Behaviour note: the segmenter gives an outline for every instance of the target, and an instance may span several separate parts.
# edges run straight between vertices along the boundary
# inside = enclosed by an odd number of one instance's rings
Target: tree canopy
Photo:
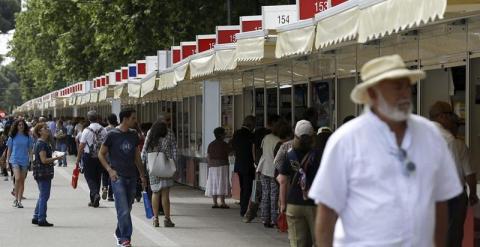
[[[15,28],[15,13],[19,12],[20,10],[20,0],[0,0],[0,33],[5,33],[9,31],[10,30]]]
[[[216,25],[227,25],[226,0],[211,0],[207,1],[189,0],[168,1],[164,0],[64,0],[60,1],[42,0],[29,0],[27,10],[17,15],[16,24],[16,31],[13,38],[11,56],[15,58],[14,65],[21,79],[22,98],[27,99],[40,96],[52,90],[60,88],[72,83],[88,79],[114,70],[127,63],[155,54],[157,50],[168,49],[181,41],[195,40],[195,34],[214,34]],[[272,0],[268,1],[250,0],[231,0],[232,24],[238,24],[238,16],[259,14],[261,5],[287,4],[293,0]]]

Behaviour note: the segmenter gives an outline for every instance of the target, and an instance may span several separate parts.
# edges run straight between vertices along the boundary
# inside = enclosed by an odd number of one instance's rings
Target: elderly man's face
[[[369,94],[372,100],[372,106],[376,108],[383,115],[391,120],[398,121],[405,121],[408,117],[412,111],[411,88],[410,82],[409,78],[402,78],[398,79],[391,79],[382,81],[377,85],[369,90]]]

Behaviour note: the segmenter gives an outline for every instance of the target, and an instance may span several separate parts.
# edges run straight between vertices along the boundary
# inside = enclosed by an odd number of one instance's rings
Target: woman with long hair
[[[14,122],[10,130],[10,134],[7,143],[8,148],[7,155],[7,160],[11,167],[13,171],[15,179],[14,192],[15,199],[13,203],[13,207],[23,208],[21,201],[23,196],[24,190],[24,185],[29,165],[32,152],[33,141],[29,134],[29,130],[26,123],[24,119],[21,119]]]
[[[38,137],[38,139],[35,145],[35,162],[33,166],[33,175],[37,183],[39,190],[39,197],[37,202],[32,220],[32,223],[42,227],[50,227],[54,225],[46,221],[47,213],[47,201],[49,200],[51,188],[51,181],[54,175],[54,166],[53,164],[55,160],[63,160],[63,155],[52,159],[52,148],[49,143],[50,131],[45,123],[40,123],[35,126],[33,133]]]
[[[144,156],[149,152],[163,152],[167,158],[175,160],[177,155],[176,142],[173,133],[169,130],[166,123],[162,117],[161,119],[156,121],[148,132],[142,152]],[[153,223],[154,227],[159,227],[158,215],[160,195],[165,216],[164,223],[164,227],[173,227],[176,225],[171,221],[170,208],[170,199],[169,195],[170,189],[174,184],[173,178],[162,178],[154,176],[149,176],[152,193],[152,203],[154,215]]]

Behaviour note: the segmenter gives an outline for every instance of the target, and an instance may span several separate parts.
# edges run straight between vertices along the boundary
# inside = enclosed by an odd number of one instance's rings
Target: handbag
[[[172,178],[176,171],[176,167],[175,163],[173,159],[168,159],[164,152],[149,152],[151,153],[147,153],[147,168],[150,176],[152,176],[164,178]]]
[[[287,232],[288,230],[287,216],[286,215],[283,211],[282,213],[280,213],[277,219],[277,227],[279,232]]]
[[[153,216],[153,211],[151,202],[146,191],[143,191],[142,194],[144,205],[146,217],[147,219],[151,219],[154,215]]]
[[[71,181],[71,187],[72,185],[73,189],[76,189],[77,187],[78,181],[80,170],[78,165],[77,163],[74,169],[73,169]]]

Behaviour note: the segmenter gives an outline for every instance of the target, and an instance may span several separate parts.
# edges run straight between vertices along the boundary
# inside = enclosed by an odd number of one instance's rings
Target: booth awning
[[[320,49],[343,42],[351,40],[357,37],[359,25],[358,24],[360,13],[357,0],[350,0],[344,3],[317,14],[315,17],[315,21],[317,22],[317,26],[315,44],[316,49]]]
[[[159,80],[158,86],[158,90],[164,90],[175,87],[176,85],[174,71],[170,70],[171,71],[166,71],[166,72],[160,75]]]
[[[447,7],[447,0],[369,0],[360,2],[361,14],[359,20],[359,42],[365,42],[370,40],[382,38],[384,36],[410,28],[431,22],[443,18]]]
[[[234,44],[223,44],[221,45],[215,45],[214,67],[214,71],[217,72],[230,71],[235,70],[237,66],[236,55],[236,45]]]
[[[106,101],[108,94],[108,90],[109,90],[108,86],[107,86],[103,88],[99,91],[98,98],[98,102],[101,102]]]
[[[139,82],[135,82],[129,81],[127,85],[128,85],[128,93],[129,97],[134,98],[140,98],[141,94],[141,84]]]
[[[213,74],[215,65],[215,55],[214,51],[210,50],[192,56],[191,58],[190,65],[190,78],[192,79]]]
[[[181,82],[182,81],[188,79],[187,73],[188,71],[189,63],[190,59],[188,58],[184,60],[173,66],[174,75],[175,83]]]
[[[120,99],[123,93],[123,91],[125,84],[123,84],[116,86],[114,89],[114,99]]]
[[[237,40],[237,52],[236,56],[238,64],[243,65],[253,65],[258,64],[263,62],[267,62],[275,59],[275,51],[276,35],[273,35],[272,31],[264,30],[257,30],[259,31],[254,31],[242,33],[238,33],[236,36]]]
[[[155,90],[156,82],[156,77],[157,71],[153,71],[144,78],[142,80],[140,83],[141,83],[141,91],[140,95],[142,98],[146,95]]]
[[[89,103],[97,103],[98,101],[98,91],[93,91],[91,92],[90,93],[90,99]]]
[[[275,56],[277,59],[290,56],[299,55],[304,55],[312,53],[315,37],[315,29],[314,22],[311,18],[307,20],[301,21],[293,24],[284,26],[277,29],[278,32],[276,48],[275,52]]]
[[[71,95],[69,98],[69,106],[74,106],[76,102],[76,99],[77,95],[73,94],[75,95]]]

